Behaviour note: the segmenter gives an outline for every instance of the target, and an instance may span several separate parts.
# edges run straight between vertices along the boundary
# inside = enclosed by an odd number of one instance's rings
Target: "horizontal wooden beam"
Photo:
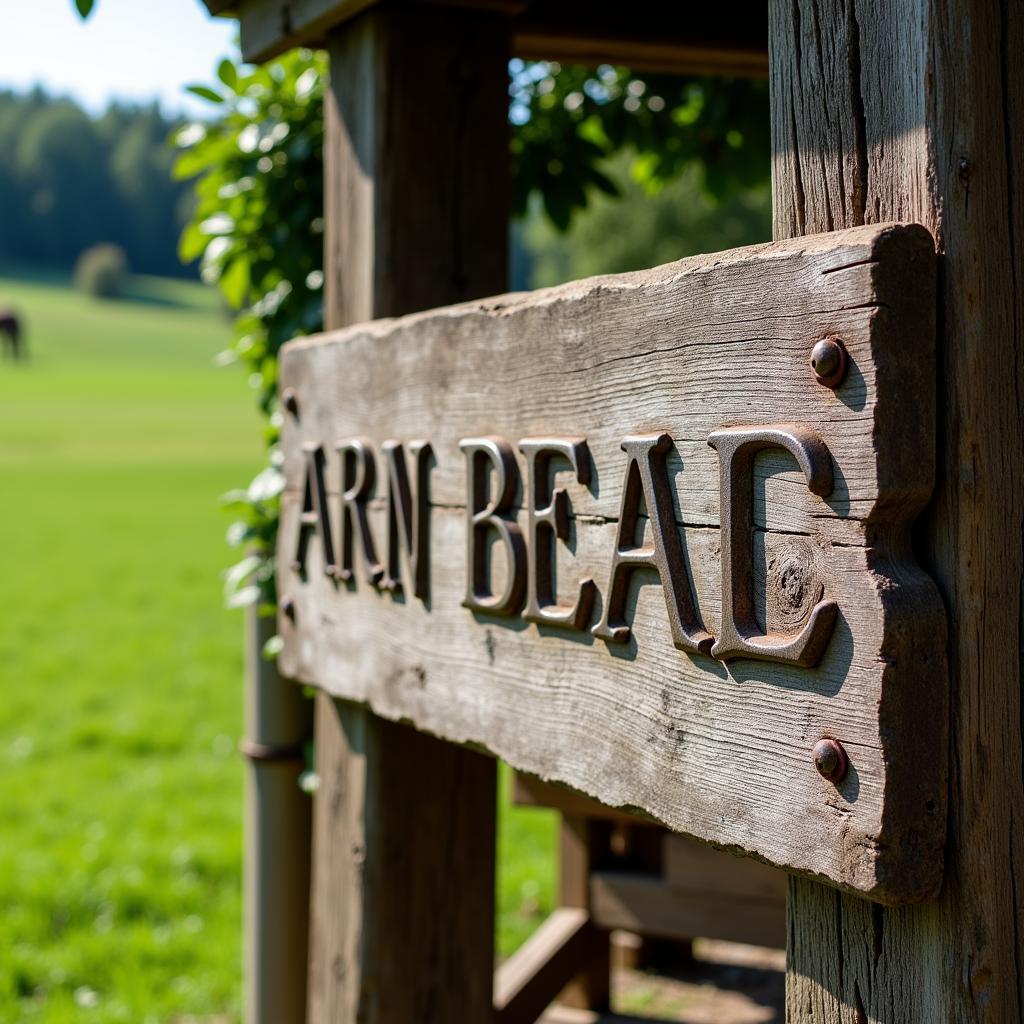
[[[526,773],[514,772],[512,799],[514,805],[540,807],[556,810],[563,814],[623,824],[656,827],[661,827],[646,815],[609,807],[571,788],[553,784]]]
[[[767,9],[765,3],[747,2],[710,5],[647,3],[627,4],[617,0],[549,0],[531,3],[513,22],[513,54],[526,59],[543,59],[594,66],[603,63],[624,65],[639,71],[684,74],[700,74],[764,78],[768,68],[768,32]]]
[[[513,54],[526,59],[544,59],[592,65],[603,63],[622,64],[639,71],[761,77],[767,74],[767,11],[764,3],[748,2],[714,6],[648,4],[649,11],[619,2],[586,2],[570,0],[406,0],[421,5],[430,3],[450,9],[448,17],[457,18],[460,10],[492,11],[512,17]],[[214,15],[238,18],[242,53],[247,62],[264,62],[297,45],[321,47],[328,31],[383,0],[204,0]]]
[[[665,882],[675,889],[700,891],[708,896],[719,895],[738,900],[747,899],[785,902],[787,872],[750,858],[736,856],[687,837],[666,833],[663,840],[663,871]]]
[[[703,937],[774,947],[785,946],[785,901],[727,897],[722,894],[674,888],[652,875],[600,871],[591,876],[591,912],[595,924],[607,929],[623,929],[645,935],[677,939]]]
[[[533,1024],[577,973],[585,966],[591,949],[590,938],[594,929],[584,908],[560,907],[554,911],[514,955],[499,968],[495,974],[494,999],[496,1024]]]

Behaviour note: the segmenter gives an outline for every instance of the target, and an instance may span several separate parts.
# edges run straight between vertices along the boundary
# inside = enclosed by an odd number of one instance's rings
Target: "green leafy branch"
[[[322,324],[322,196],[323,96],[327,69],[323,56],[299,49],[261,68],[240,67],[225,59],[218,67],[216,86],[192,85],[188,91],[213,105],[215,118],[186,125],[174,136],[179,153],[174,172],[180,178],[195,178],[196,209],[180,240],[179,253],[184,262],[200,257],[202,278],[217,286],[236,314],[232,345],[220,358],[221,363],[237,362],[245,368],[267,422],[264,430],[269,462],[245,490],[231,491],[224,502],[234,518],[228,530],[228,542],[247,553],[226,575],[226,595],[229,605],[258,603],[269,613],[276,603],[272,563],[283,481],[279,440],[280,417],[276,397],[278,350],[290,338],[319,330]]]

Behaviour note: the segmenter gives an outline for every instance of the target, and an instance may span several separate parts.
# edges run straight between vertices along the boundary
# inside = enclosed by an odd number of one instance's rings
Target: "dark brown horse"
[[[3,342],[5,356],[17,360],[25,355],[21,325],[19,318],[13,311],[0,311],[0,336]]]

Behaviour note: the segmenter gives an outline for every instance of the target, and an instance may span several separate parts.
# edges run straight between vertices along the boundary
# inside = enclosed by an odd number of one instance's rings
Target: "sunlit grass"
[[[241,987],[241,764],[236,749],[241,727],[241,622],[222,608],[219,569],[230,560],[217,495],[248,480],[262,460],[259,422],[239,371],[214,368],[213,357],[228,341],[229,327],[209,291],[180,282],[136,281],[132,292],[146,301],[98,302],[46,279],[0,278],[0,307],[14,306],[25,318],[30,358],[25,365],[0,364],[0,532],[5,553],[0,580],[0,920],[0,1022],[237,1020]],[[554,828],[550,813],[524,809],[511,812],[502,801],[498,950],[507,955],[550,909]]]

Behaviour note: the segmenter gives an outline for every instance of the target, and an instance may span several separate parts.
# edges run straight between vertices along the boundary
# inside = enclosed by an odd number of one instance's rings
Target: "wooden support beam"
[[[666,884],[678,890],[696,890],[709,896],[719,894],[732,899],[770,900],[783,904],[785,899],[787,875],[784,871],[750,858],[736,856],[695,840],[669,833],[664,836],[663,873]]]
[[[302,1024],[306,1017],[306,972],[308,957],[311,818],[311,801],[298,784],[305,767],[304,746],[312,734],[312,703],[294,683],[279,676],[276,663],[263,657],[264,644],[277,631],[274,619],[260,616],[254,606],[246,611],[245,738],[241,746],[247,760],[245,796],[244,923],[245,1021],[249,1024]]]
[[[705,937],[776,947],[781,946],[785,939],[785,903],[780,900],[756,900],[748,897],[731,898],[719,893],[708,894],[697,890],[685,890],[669,887],[658,877],[646,874],[618,872],[596,872],[590,878],[591,912],[595,924],[608,929],[619,928],[647,935],[675,938]]]
[[[499,968],[495,975],[494,1002],[497,1024],[533,1024],[559,993],[586,964],[592,947],[588,912],[581,908],[560,907],[556,909],[514,955]]]
[[[316,710],[317,771],[322,782],[315,801],[309,1024],[483,1024],[492,1020],[495,781],[494,760],[372,716],[363,708],[319,695]],[[333,327],[500,291],[504,285],[508,202],[506,125],[508,37],[504,21],[486,14],[462,18],[454,24],[440,11],[370,11],[329,36],[332,88],[325,110],[325,322]]]
[[[666,4],[649,2],[647,10],[615,0],[406,0],[406,6],[438,6],[450,9],[449,17],[472,17],[482,11],[501,13],[509,19],[513,55],[527,59],[541,59],[592,65],[603,63],[622,64],[641,71],[687,74],[713,74],[758,77],[767,75],[767,19],[765,5],[757,0],[741,0],[725,5]],[[323,47],[330,32],[383,0],[205,0],[212,13],[239,18],[242,55],[250,62],[264,62],[297,45]]]
[[[975,0],[905,0],[899,3],[827,0],[770,0],[775,236],[779,238],[885,220],[918,221],[936,237],[940,266],[939,324],[938,485],[915,545],[943,593],[949,611],[950,729],[949,821],[944,888],[936,902],[892,911],[794,876],[789,882],[787,1022],[852,1024],[951,1021],[991,1024],[1021,1021],[1024,1014],[1024,784],[1022,738],[1024,579],[1024,238],[1024,60],[1024,4]],[[940,688],[930,700],[933,710],[944,706]]]
[[[568,787],[552,784],[527,773],[513,772],[512,802],[518,806],[534,806],[554,809],[565,815],[588,818],[625,824],[655,824],[649,817],[636,813],[608,807],[596,800]]]
[[[741,0],[725,4],[651,4],[648,10],[616,0],[536,0],[513,18],[514,54],[525,59],[542,59],[595,66],[602,63],[621,64],[638,71],[759,77],[767,75],[767,12],[760,0]]]
[[[590,876],[593,869],[606,866],[610,853],[611,824],[607,822],[571,815],[563,815],[559,834],[559,905],[566,907],[582,908],[589,913],[591,899]],[[561,1002],[566,1005],[595,1010],[607,1010],[610,1001],[611,955],[610,934],[592,924],[589,930],[590,949],[583,968],[561,994]]]

